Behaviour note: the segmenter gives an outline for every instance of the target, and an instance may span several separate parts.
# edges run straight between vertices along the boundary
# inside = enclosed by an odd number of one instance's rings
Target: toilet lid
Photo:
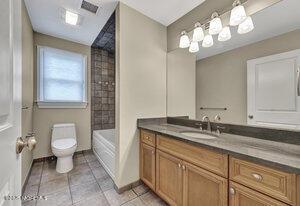
[[[76,146],[76,140],[71,138],[64,138],[66,139],[61,139],[55,140],[52,144],[52,146],[58,149],[65,149],[73,147],[75,144]]]

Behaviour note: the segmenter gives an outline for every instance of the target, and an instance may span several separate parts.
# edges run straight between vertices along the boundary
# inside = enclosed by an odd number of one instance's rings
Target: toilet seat
[[[52,146],[53,147],[57,149],[62,150],[68,149],[74,147],[76,144],[76,140],[73,138],[66,138],[62,139],[58,139],[53,141]]]

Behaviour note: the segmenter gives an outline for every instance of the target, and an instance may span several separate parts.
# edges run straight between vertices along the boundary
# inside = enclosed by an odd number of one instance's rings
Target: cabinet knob
[[[154,151],[151,152],[153,156],[155,153],[155,151]]]
[[[254,173],[251,175],[258,181],[262,181],[263,177],[261,175]]]
[[[178,164],[178,168],[181,168],[181,164],[179,162]]]
[[[229,191],[231,195],[235,195],[235,189],[231,187],[229,190]]]
[[[184,165],[182,165],[182,169],[185,170],[186,168],[186,166]]]
[[[253,119],[255,117],[252,115],[248,115],[249,120],[250,119]]]

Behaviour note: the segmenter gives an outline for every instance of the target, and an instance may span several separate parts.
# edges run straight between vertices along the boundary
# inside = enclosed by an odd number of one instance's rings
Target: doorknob
[[[30,151],[34,149],[37,143],[36,139],[35,138],[34,133],[31,133],[27,135],[25,139],[24,139],[21,137],[17,138],[16,145],[16,153],[19,154],[21,153],[24,147],[27,147]]]

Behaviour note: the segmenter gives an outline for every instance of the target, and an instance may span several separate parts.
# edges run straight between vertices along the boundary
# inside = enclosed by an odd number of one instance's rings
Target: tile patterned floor
[[[79,153],[74,156],[74,166],[73,170],[66,174],[60,174],[55,171],[56,161],[48,162],[42,162],[34,163],[28,182],[25,189],[24,195],[28,195],[32,196],[37,195],[43,195],[47,197],[47,200],[27,200],[22,202],[22,206],[104,206],[167,206],[159,197],[149,190],[149,188],[143,184],[121,194],[118,194],[113,187],[113,181],[98,161],[94,154],[90,150],[89,152]]]

